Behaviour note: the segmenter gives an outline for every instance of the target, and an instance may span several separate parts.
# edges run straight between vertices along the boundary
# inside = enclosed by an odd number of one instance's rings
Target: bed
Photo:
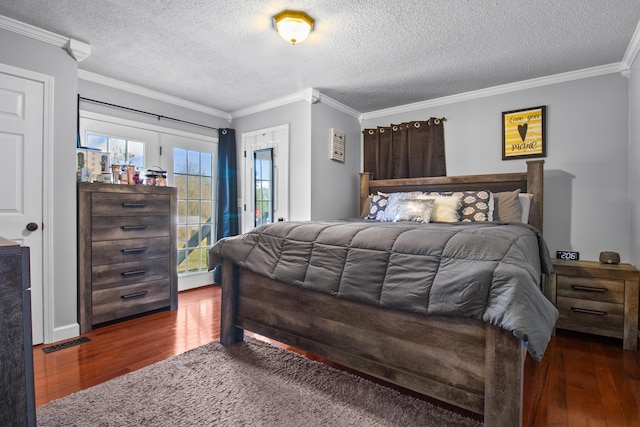
[[[222,261],[221,344],[230,345],[243,339],[244,329],[317,355],[352,369],[478,414],[482,414],[486,426],[520,425],[522,421],[522,394],[524,361],[528,350],[531,354],[533,343],[531,333],[540,335],[534,357],[541,358],[557,317],[557,311],[544,297],[539,289],[541,272],[549,272],[550,259],[540,260],[534,284],[538,290],[528,292],[536,300],[511,312],[532,311],[542,313],[544,327],[525,331],[516,336],[516,332],[478,318],[429,315],[394,309],[393,304],[371,304],[366,298],[337,298],[332,290],[310,289],[306,284],[282,278],[287,275],[264,273],[261,259],[286,259],[287,254],[272,254],[273,249],[264,250],[258,263],[255,258],[249,264],[238,261],[237,252],[251,243],[252,236],[245,235],[220,241],[210,252],[210,268]],[[369,197],[376,192],[486,190],[497,193],[518,190],[532,194],[528,226],[492,223],[479,226],[463,225],[446,228],[441,224],[434,224],[440,233],[475,232],[479,229],[519,230],[525,228],[541,242],[543,197],[543,161],[529,161],[525,172],[451,177],[417,178],[394,180],[373,180],[367,172],[360,176],[361,208],[371,203]],[[357,229],[355,235],[362,230],[360,222],[336,224],[336,230]],[[291,257],[289,264],[292,270],[303,264]],[[317,225],[303,224],[299,229],[306,230]],[[393,233],[397,231],[390,226],[379,226]],[[330,231],[334,224],[321,224]],[[507,313],[499,315],[509,319],[512,314]],[[394,226],[409,228],[415,224]],[[544,257],[544,250],[534,256]]]

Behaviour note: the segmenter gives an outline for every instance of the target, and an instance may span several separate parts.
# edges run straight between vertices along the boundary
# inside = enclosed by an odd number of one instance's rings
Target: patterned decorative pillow
[[[371,198],[369,211],[367,219],[371,219],[381,221],[388,203],[388,196],[379,192],[378,194],[372,195],[369,197]]]
[[[400,200],[412,199],[416,199],[424,193],[417,191],[413,192],[394,192],[389,194],[388,197],[386,209],[380,221],[387,222],[393,222],[397,211],[397,205]]]
[[[430,192],[425,194],[428,196],[450,196],[461,197],[462,205],[460,209],[460,222],[473,222],[492,221],[493,209],[493,194],[487,190],[481,190],[479,191],[443,192]]]
[[[404,199],[397,202],[396,207],[396,212],[393,222],[409,221],[413,222],[428,223],[430,220],[432,209],[434,201],[429,199]]]

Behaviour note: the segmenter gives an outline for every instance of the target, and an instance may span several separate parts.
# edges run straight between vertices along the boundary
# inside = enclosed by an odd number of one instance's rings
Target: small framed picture
[[[502,159],[505,160],[521,158],[546,157],[545,128],[545,114],[546,106],[540,106],[531,108],[502,112],[503,141],[502,148]]]

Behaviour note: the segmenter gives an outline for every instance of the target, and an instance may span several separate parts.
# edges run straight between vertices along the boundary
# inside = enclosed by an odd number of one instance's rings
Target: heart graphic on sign
[[[528,126],[528,124],[526,123],[522,125],[518,125],[518,131],[520,135],[523,142],[524,142],[526,137]]]

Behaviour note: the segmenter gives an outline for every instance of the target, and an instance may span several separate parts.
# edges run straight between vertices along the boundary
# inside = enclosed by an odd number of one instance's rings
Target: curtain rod
[[[147,115],[155,117],[159,120],[162,119],[191,125],[213,130],[219,130],[218,128],[187,121],[180,119],[175,118],[140,110],[118,105],[88,98],[83,97],[78,94],[78,100],[106,106],[133,112]]]

